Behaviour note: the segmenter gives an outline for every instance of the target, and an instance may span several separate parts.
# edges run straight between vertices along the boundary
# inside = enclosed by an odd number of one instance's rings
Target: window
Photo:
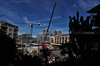
[[[9,31],[13,31],[13,29],[9,29]]]
[[[54,39],[52,37],[51,39],[51,43],[54,43]]]
[[[67,40],[67,36],[66,39],[64,40]]]
[[[9,33],[9,36],[13,34],[11,33]]]
[[[66,36],[65,41],[67,44],[67,38]]]
[[[56,42],[56,36],[55,38],[55,44]]]

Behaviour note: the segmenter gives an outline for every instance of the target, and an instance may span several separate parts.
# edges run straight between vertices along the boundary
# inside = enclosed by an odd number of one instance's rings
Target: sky
[[[90,14],[86,12],[91,9],[97,5],[100,4],[100,0],[0,0],[0,15],[2,15],[4,16],[0,16],[0,21],[4,21],[8,23],[13,24],[19,27],[18,32],[19,35],[27,33],[28,34],[30,34],[31,28],[29,25],[30,24],[18,24],[21,23],[41,23],[43,26],[42,27],[38,25],[33,25],[33,37],[37,37],[35,36],[40,35],[43,33],[43,29],[46,29],[48,26],[52,12],[55,2],[57,2],[55,10],[53,15],[53,19],[52,19],[50,27],[51,33],[54,33],[54,30],[62,30],[63,34],[69,33],[68,32],[69,28],[68,23],[69,25],[69,16],[73,17],[76,16],[76,12],[79,11],[79,16],[83,16],[85,20],[86,16],[89,16]]]

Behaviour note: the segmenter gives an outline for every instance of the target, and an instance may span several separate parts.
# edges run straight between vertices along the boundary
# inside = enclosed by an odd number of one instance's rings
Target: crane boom
[[[48,27],[46,33],[44,40],[42,47],[43,48],[45,48],[45,43],[47,34],[50,26],[53,15],[56,5],[56,1],[51,15],[51,16]]]

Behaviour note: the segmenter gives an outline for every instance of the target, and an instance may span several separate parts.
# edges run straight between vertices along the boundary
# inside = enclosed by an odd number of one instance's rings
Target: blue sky
[[[19,23],[37,23],[39,22],[43,24],[43,26],[41,27],[38,25],[34,25],[33,28],[33,36],[35,36],[39,35],[43,33],[43,29],[47,28],[48,26],[51,15],[54,5],[55,2],[57,2],[57,3],[53,17],[50,28],[52,33],[55,31],[53,30],[62,30],[64,35],[65,34],[68,33],[68,29],[69,29],[68,25],[69,21],[69,16],[76,16],[76,12],[79,11],[80,15],[84,16],[84,20],[86,16],[91,15],[85,12],[89,11],[88,10],[99,4],[100,4],[100,0],[0,0],[0,15],[5,15],[2,17],[0,17],[0,21],[4,21],[18,26],[19,28],[18,34],[30,33],[30,26],[27,24],[16,24]]]

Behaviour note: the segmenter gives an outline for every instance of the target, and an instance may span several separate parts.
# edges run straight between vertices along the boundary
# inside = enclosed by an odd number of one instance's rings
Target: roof
[[[2,21],[0,21],[1,23],[5,24],[18,28],[18,26],[12,24]]]
[[[98,5],[91,9],[92,10],[87,11],[87,13],[100,13],[100,4],[98,4]]]
[[[55,35],[58,36],[69,36],[69,34],[58,34],[60,35]]]

